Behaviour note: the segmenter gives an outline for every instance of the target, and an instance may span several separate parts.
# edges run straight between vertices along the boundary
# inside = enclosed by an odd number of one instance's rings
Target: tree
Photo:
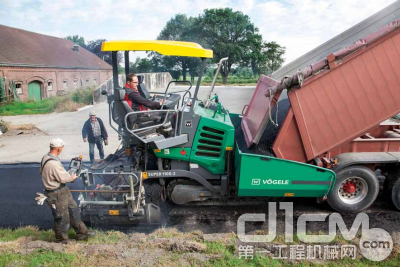
[[[210,48],[214,51],[214,56],[213,61],[218,63],[221,58],[228,57],[230,58],[221,69],[221,74],[223,78],[223,83],[227,84],[227,78],[231,70],[233,64],[247,63],[251,58],[252,53],[261,47],[262,41],[262,37],[258,32],[258,30],[250,20],[248,16],[238,11],[234,12],[229,8],[222,8],[218,9],[206,9],[203,14],[198,17],[194,24],[196,27],[196,32],[204,41],[203,45]]]
[[[86,48],[85,40],[82,36],[76,35],[72,35],[74,36],[68,36],[63,39],[65,39],[69,40],[75,43],[84,48]]]
[[[130,72],[133,73],[147,73],[152,71],[152,63],[150,59],[137,57],[135,61],[135,62],[130,63]]]
[[[93,40],[88,42],[87,46],[87,50],[88,50],[99,57],[105,61],[110,64],[112,63],[111,54],[111,52],[103,52],[101,51],[102,43],[108,40],[104,39],[96,39],[98,40]]]
[[[109,64],[112,64],[112,53],[111,51],[107,51],[105,52],[101,51],[102,43],[108,40],[104,39],[97,39],[88,42],[86,49],[95,54],[99,57],[105,61]],[[121,53],[117,53],[117,60],[118,64],[122,61],[123,57],[123,54]]]
[[[178,14],[167,22],[166,26],[162,30],[157,38],[159,40],[166,40],[179,41],[196,42],[197,37],[194,31],[194,25],[195,19],[187,16],[183,14]],[[163,56],[159,55],[157,60],[161,62],[168,71],[172,71],[172,70],[176,73],[177,69],[182,69],[183,80],[186,80],[188,69],[191,76],[191,80],[194,81],[194,76],[198,70],[199,60],[194,58],[184,57],[179,57]]]
[[[283,56],[286,50],[286,48],[281,46],[275,42],[273,41],[271,42],[264,42],[263,44],[262,53],[265,59],[264,64],[261,68],[262,72],[265,74],[270,74],[275,71],[279,69],[282,65],[284,61],[284,60]]]

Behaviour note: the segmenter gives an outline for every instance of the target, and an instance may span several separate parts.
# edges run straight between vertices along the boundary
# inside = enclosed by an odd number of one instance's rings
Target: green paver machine
[[[265,203],[267,197],[311,197],[322,201],[327,199],[331,207],[340,212],[358,212],[370,206],[376,198],[379,191],[379,182],[374,171],[379,170],[390,177],[384,186],[395,205],[400,203],[396,189],[399,185],[400,135],[399,125],[379,125],[383,121],[400,112],[400,99],[395,98],[389,107],[373,106],[379,114],[354,125],[345,118],[357,121],[346,113],[357,105],[357,100],[361,101],[372,87],[367,83],[348,88],[345,81],[351,84],[354,75],[363,75],[362,71],[374,70],[373,62],[360,67],[360,72],[353,75],[349,66],[357,64],[360,57],[364,57],[364,62],[369,59],[368,53],[380,53],[372,50],[376,43],[388,40],[388,46],[399,41],[397,28],[376,36],[357,48],[347,49],[348,54],[334,54],[290,78],[290,83],[276,81],[262,75],[246,112],[242,114],[232,114],[223,106],[223,100],[212,94],[213,86],[205,99],[198,99],[198,93],[207,58],[212,58],[213,52],[194,43],[167,41],[127,41],[103,42],[102,51],[112,51],[114,92],[103,92],[107,97],[110,114],[109,123],[122,139],[121,148],[101,162],[82,172],[81,177],[86,188],[79,198],[83,219],[92,223],[113,224],[160,224],[161,216],[160,208],[165,200],[179,205],[206,204],[217,205]],[[125,90],[118,85],[117,51],[125,51],[125,72],[129,74],[129,51],[155,51],[163,55],[199,57],[202,61],[200,72],[193,95],[190,82],[187,90],[169,92],[170,83],[165,92],[149,93],[140,76],[138,89],[141,96],[155,100],[165,100],[161,110],[133,111],[125,100]],[[273,133],[266,126],[274,117],[271,113],[279,111],[277,103],[282,89],[291,89],[288,94],[291,105],[283,117],[284,121],[269,149],[252,149],[262,144],[262,138],[269,138]],[[381,79],[390,78],[392,91],[400,89],[399,79],[392,79],[387,75]],[[339,95],[343,99],[346,90],[359,98],[352,96],[351,100],[337,101]],[[388,47],[394,65],[400,55]],[[390,62],[381,61],[375,71],[389,66]],[[335,86],[345,88],[338,91],[333,90]],[[218,65],[217,75],[223,62],[224,58]],[[337,131],[334,127],[344,127]]]
[[[103,42],[103,51],[112,51],[114,87],[114,92],[110,94],[106,92],[110,109],[110,124],[122,138],[121,148],[104,160],[81,173],[85,187],[79,198],[84,219],[93,223],[116,224],[130,224],[143,223],[156,224],[160,222],[160,206],[163,201],[170,201],[176,204],[203,203],[211,200],[216,203],[227,204],[237,201],[246,202],[247,197],[291,197],[295,196],[324,198],[328,195],[335,181],[335,173],[331,170],[308,164],[266,156],[242,153],[235,143],[235,130],[240,129],[240,116],[227,111],[216,95],[212,97],[211,90],[204,101],[197,99],[199,89],[207,58],[212,58],[212,51],[204,49],[198,44],[182,42],[162,41],[129,41],[125,42]],[[169,88],[155,97],[150,95],[139,78],[139,92],[144,96],[157,100],[161,98],[165,100],[164,109],[149,111],[132,111],[124,100],[125,90],[118,85],[117,51],[134,51],[155,51],[165,55],[201,57],[202,61],[200,74],[193,95],[190,88],[180,93],[168,93]],[[167,134],[162,130],[166,123],[172,124],[173,134]],[[157,114],[159,119],[147,121],[142,119],[151,114]],[[125,52],[125,62],[129,62],[129,53]],[[125,72],[129,73],[128,64]]]

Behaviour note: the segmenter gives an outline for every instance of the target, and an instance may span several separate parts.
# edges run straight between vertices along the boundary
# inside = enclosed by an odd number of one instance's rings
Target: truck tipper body
[[[259,114],[266,114],[263,119],[268,121],[273,120],[269,115],[269,103],[274,108],[280,92],[286,82],[290,86],[288,96],[291,106],[287,111],[287,115],[274,142],[272,149],[277,157],[284,159],[306,162],[316,159],[325,166],[330,165],[327,160],[344,153],[351,152],[400,152],[400,131],[398,123],[382,123],[400,112],[400,62],[399,58],[400,44],[400,38],[399,21],[396,21],[350,46],[332,54],[295,75],[280,82],[274,80],[268,77],[262,77],[248,109],[244,116],[242,126],[246,134],[246,140],[248,147],[256,144],[259,140],[260,133],[264,130]],[[272,103],[267,95],[274,90],[276,90]]]

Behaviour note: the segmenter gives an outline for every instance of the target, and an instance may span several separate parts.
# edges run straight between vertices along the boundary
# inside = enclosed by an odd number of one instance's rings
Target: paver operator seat
[[[144,76],[142,75],[137,75],[138,81],[138,90],[141,96],[149,100],[152,98],[146,87],[147,86],[143,83],[144,79]]]
[[[113,120],[121,127],[127,127],[130,129],[138,128],[142,128],[160,123],[162,117],[153,115],[150,120],[149,117],[139,116],[136,114],[130,114],[127,119],[127,125],[125,125],[125,118],[126,114],[133,112],[132,108],[129,105],[124,99],[126,93],[125,89],[118,88],[114,90],[114,94],[115,100],[113,108],[113,114],[118,114],[117,116],[113,116]]]

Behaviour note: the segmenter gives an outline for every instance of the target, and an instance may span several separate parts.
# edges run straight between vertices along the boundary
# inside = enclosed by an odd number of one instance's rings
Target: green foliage
[[[100,58],[107,62],[109,64],[111,64],[111,52],[107,51],[108,52],[103,52],[101,51],[102,43],[108,40],[104,39],[97,39],[95,40],[89,41],[87,45],[87,50],[88,50],[96,55]]]
[[[7,116],[21,115],[28,114],[43,114],[50,113],[56,111],[56,110],[60,112],[67,111],[76,111],[79,107],[92,104],[93,102],[93,88],[81,88],[76,90],[65,96],[57,96],[45,99],[41,101],[13,102],[9,104],[0,105],[0,115]]]
[[[118,74],[125,74],[125,68],[118,64]]]
[[[130,72],[133,73],[147,73],[152,71],[152,64],[150,59],[145,58],[141,58],[137,57],[135,61],[135,62],[130,63]]]
[[[170,20],[167,23],[157,38],[159,40],[185,41],[192,42],[199,42],[199,37],[194,30],[195,26],[194,24],[196,21],[195,19],[184,14],[178,14]],[[178,78],[182,73],[183,80],[187,80],[186,76],[189,71],[189,73],[193,82],[195,75],[198,75],[200,60],[196,58],[185,57],[169,56],[164,56],[154,53],[152,53],[154,59],[153,63],[157,63],[162,66],[166,70],[175,72],[170,74]]]
[[[75,43],[84,48],[86,48],[85,40],[84,37],[77,35],[71,35],[64,38],[65,39],[69,40]]]
[[[263,41],[258,29],[251,21],[248,16],[239,11],[234,11],[229,8],[220,8],[218,9],[206,9],[203,14],[196,17],[191,17],[184,14],[177,14],[169,20],[161,31],[157,38],[159,40],[185,41],[198,43],[205,47],[214,51],[213,63],[217,63],[222,57],[229,57],[228,61],[221,69],[222,81],[225,85],[228,81],[228,75],[232,73],[234,68],[232,66],[240,66],[250,68],[253,78],[261,74],[269,74],[277,69],[282,65],[285,48],[274,42],[267,42]],[[170,56],[164,56],[152,51],[147,58],[138,58],[133,62],[130,63],[130,72],[135,73],[160,72],[170,72],[174,79],[178,79],[182,76],[183,80],[188,80],[188,74],[192,83],[199,74],[201,60],[197,58]],[[95,54],[111,65],[111,52],[101,52],[102,43],[107,39],[98,39],[89,41],[86,45],[84,38],[78,35],[65,37]],[[118,73],[124,73],[124,68],[118,64],[123,61],[123,53],[117,53],[118,69]],[[250,71],[236,73],[240,79],[250,79]],[[206,76],[214,76],[209,74],[214,70],[209,70]]]
[[[284,61],[283,56],[286,50],[286,48],[281,46],[275,42],[273,41],[271,42],[264,42],[263,44],[262,53],[263,57],[261,62],[259,64],[260,72],[266,75],[268,75],[277,70],[281,67]]]
[[[220,58],[229,57],[228,61],[224,65],[221,69],[221,76],[222,74],[224,85],[227,81],[227,78],[231,70],[233,64],[244,62],[244,63],[248,62],[254,53],[259,53],[262,42],[262,37],[258,32],[258,30],[250,20],[249,16],[245,15],[239,11],[234,11],[229,8],[222,8],[218,9],[206,9],[203,14],[196,19],[196,31],[199,36],[202,36],[203,45],[215,51],[213,60],[215,63],[220,61]]]
[[[105,52],[101,51],[102,43],[108,40],[104,39],[97,39],[89,41],[86,44],[84,37],[77,35],[71,35],[64,38],[73,42],[93,53],[106,62],[111,65],[112,61],[112,57],[110,51]],[[123,53],[117,53],[117,58],[118,64],[122,61],[123,57]],[[120,67],[119,65],[118,68]]]
[[[74,102],[85,105],[89,105],[93,103],[93,92],[94,88],[90,88],[86,89],[81,89],[73,91],[70,95],[70,97],[72,100]]]

